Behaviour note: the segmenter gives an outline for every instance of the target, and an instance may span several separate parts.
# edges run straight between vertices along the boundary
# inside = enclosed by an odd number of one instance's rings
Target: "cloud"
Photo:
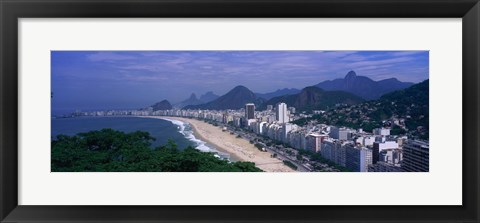
[[[394,52],[390,53],[390,56],[396,57],[401,56],[409,56],[414,55],[425,54],[426,51],[397,51],[399,52]]]
[[[275,51],[117,51],[75,52],[63,52],[59,59],[74,55],[80,55],[76,65],[67,60],[57,65],[52,65],[52,77],[57,75],[58,79],[67,74],[71,76],[70,80],[85,80],[110,83],[115,83],[122,86],[132,85],[162,89],[162,92],[179,92],[175,100],[180,100],[190,95],[182,95],[181,89],[188,89],[186,94],[193,92],[202,93],[210,90],[220,94],[226,93],[232,86],[242,84],[257,92],[267,92],[283,88],[300,88],[313,85],[322,81],[343,78],[349,70],[355,70],[357,75],[366,76],[375,80],[395,77],[402,81],[417,82],[428,78],[428,51]]]
[[[411,57],[397,57],[399,58],[394,58],[378,60],[370,60],[362,61],[351,63],[349,64],[354,68],[361,68],[367,66],[377,66],[390,64],[391,65],[406,62],[411,61],[415,58]]]
[[[112,62],[115,61],[121,61],[137,59],[135,57],[121,53],[109,52],[98,52],[96,53],[87,55],[87,59],[91,61],[97,62],[106,61]]]

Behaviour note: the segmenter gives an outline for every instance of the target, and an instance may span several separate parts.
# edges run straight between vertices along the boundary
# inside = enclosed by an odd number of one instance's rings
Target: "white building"
[[[267,128],[267,122],[260,122],[258,126],[258,134],[262,134],[264,133],[266,128]]]
[[[383,143],[378,143],[378,147],[379,151],[385,150],[388,149],[398,149],[399,147],[398,143],[395,141],[386,141]],[[376,142],[375,144],[377,144]]]
[[[287,106],[286,104],[282,102],[283,103],[278,103],[276,106],[276,120],[280,123],[284,123],[289,122],[289,118],[288,113]]]
[[[373,128],[373,133],[374,135],[378,135],[385,136],[390,135],[390,129],[382,128],[375,128],[374,130]]]
[[[324,139],[328,137],[327,135],[323,135],[315,133],[310,133],[312,134],[307,135],[306,140],[306,149],[311,151],[314,152],[320,152],[321,150],[321,145]]]
[[[382,151],[387,150],[394,150],[399,148],[398,143],[395,141],[386,141],[384,142],[375,142],[373,145],[372,152],[373,158],[372,163],[375,164],[379,161],[382,161],[382,159],[380,155]],[[384,159],[383,161],[385,161]]]
[[[335,138],[333,139],[345,140],[349,140],[351,139],[353,130],[345,128],[340,128],[333,126],[330,129],[330,137]]]
[[[400,149],[387,149],[389,150],[384,150],[379,153],[379,161],[382,162],[392,164],[399,165],[403,158],[402,150]]]

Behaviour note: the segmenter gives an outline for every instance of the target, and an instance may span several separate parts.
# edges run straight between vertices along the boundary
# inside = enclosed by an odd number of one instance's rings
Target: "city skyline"
[[[176,103],[189,97],[192,92],[198,96],[212,90],[216,95],[222,95],[237,85],[243,85],[257,93],[266,93],[285,88],[295,88],[300,89],[325,81],[344,77],[348,71],[355,70],[359,76],[366,76],[376,81],[389,78],[396,78],[401,81],[418,83],[428,78],[428,51],[52,51],[52,91],[54,96],[52,100],[52,109],[76,109],[141,108],[164,99]]]

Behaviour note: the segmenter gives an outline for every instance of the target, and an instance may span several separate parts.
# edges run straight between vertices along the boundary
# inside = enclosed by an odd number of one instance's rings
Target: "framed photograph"
[[[455,1],[431,0],[399,1],[323,1],[208,1],[101,1],[79,0],[49,1],[5,1],[0,2],[1,28],[0,196],[0,218],[2,222],[276,222],[479,222],[479,197],[478,107],[479,83],[479,5],[477,0]]]

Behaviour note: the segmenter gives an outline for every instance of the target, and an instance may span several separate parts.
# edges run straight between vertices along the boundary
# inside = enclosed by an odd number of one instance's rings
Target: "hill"
[[[297,111],[324,110],[333,107],[338,104],[342,104],[351,105],[360,103],[365,101],[359,97],[347,92],[339,91],[327,91],[311,86],[303,89],[298,94],[275,97],[269,100],[262,105],[259,109],[263,109],[266,108],[266,105],[274,105],[278,103],[282,102],[286,103],[289,107],[295,107]]]
[[[193,92],[189,98],[184,100],[181,102],[174,105],[174,107],[178,108],[182,108],[189,105],[196,105],[205,103],[198,99],[194,93]]]
[[[203,102],[204,103],[206,103],[214,100],[218,98],[219,96],[215,94],[211,91],[210,91],[200,96],[199,100]]]
[[[428,140],[429,136],[429,79],[408,88],[392,92],[384,95],[377,100],[368,101],[360,104],[349,106],[341,106],[327,111],[321,115],[316,115],[311,118],[297,120],[295,123],[301,125],[311,121],[333,125],[351,127],[357,129],[362,128],[366,131],[370,131],[375,128],[386,126],[391,128],[391,134],[397,135],[400,134],[405,134],[410,137],[424,139]]]
[[[277,97],[287,95],[291,95],[299,93],[300,91],[299,89],[291,88],[285,88],[283,89],[279,89],[273,92],[265,93],[255,93],[257,97],[260,97],[265,99],[268,100],[274,97]]]
[[[390,92],[403,89],[409,87],[413,85],[413,83],[406,82],[402,82],[394,78],[387,79],[378,81],[371,80],[370,78],[362,76],[357,76],[354,71],[350,71],[343,79],[338,79],[325,81],[320,83],[315,86],[328,91],[335,90],[345,91],[361,97],[367,100],[372,100],[380,98],[383,95]]]
[[[157,103],[149,107],[152,107],[153,111],[163,110],[167,110],[172,109],[172,105],[167,100],[163,100],[163,101]]]
[[[190,105],[183,108],[186,109],[199,109],[218,110],[235,109],[239,109],[245,107],[245,104],[250,103],[254,103],[257,105],[259,105],[265,101],[260,98],[256,97],[256,95],[246,87],[239,85],[241,86],[237,86],[224,95],[210,102],[204,104],[194,105]]]

